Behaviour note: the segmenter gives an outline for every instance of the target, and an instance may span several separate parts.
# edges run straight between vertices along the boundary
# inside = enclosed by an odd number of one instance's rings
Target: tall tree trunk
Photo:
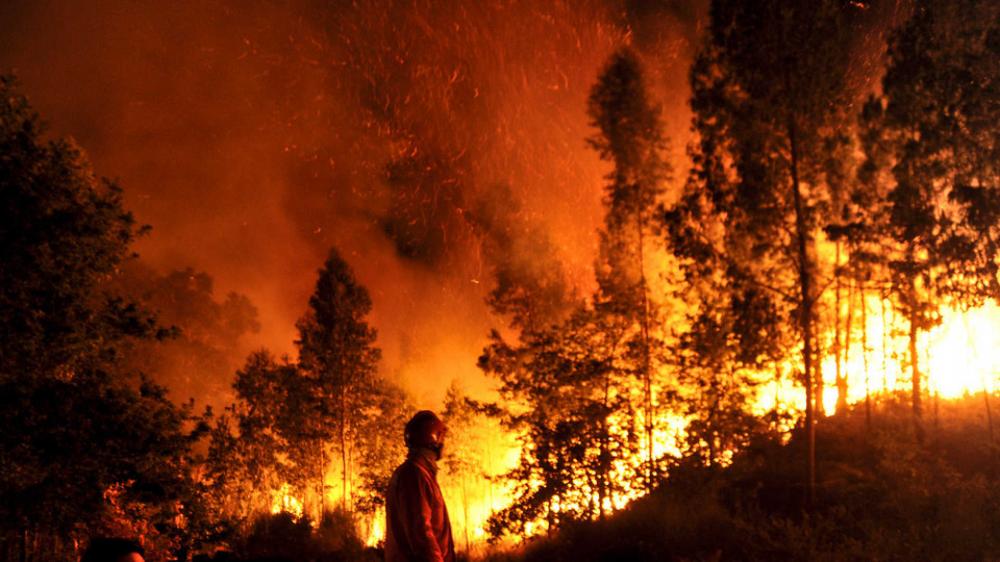
[[[804,205],[798,173],[798,159],[795,122],[789,117],[788,128],[791,162],[792,193],[794,205],[796,228],[799,286],[800,292],[800,320],[803,339],[803,349],[802,353],[806,393],[806,410],[805,421],[808,444],[807,451],[807,506],[811,509],[815,499],[816,473],[815,434],[813,392],[813,312],[812,285],[810,261],[808,255],[808,236]]]
[[[814,317],[812,323],[812,335],[814,343],[813,348],[814,357],[813,362],[813,379],[814,407],[816,418],[819,419],[826,417],[825,400],[824,402],[825,390],[825,375],[822,360],[826,355],[827,351],[823,346],[823,341],[819,333],[819,326]]]
[[[487,480],[488,499],[491,510],[496,510],[493,486],[493,449],[491,443],[492,439],[486,439],[486,469],[489,476]]]
[[[880,292],[880,307],[882,331],[881,341],[882,355],[882,390],[884,394],[889,394],[888,377],[888,347],[889,327],[887,319],[887,310],[886,301],[889,297],[889,293],[883,288]],[[883,401],[886,399],[883,396]]]
[[[918,440],[922,441],[924,436],[922,421],[922,387],[921,374],[919,368],[918,340],[919,330],[917,295],[915,280],[911,278],[910,282],[908,299],[909,331],[909,349],[912,389],[912,412],[914,428]]]
[[[320,525],[322,524],[326,513],[325,490],[326,459],[325,448],[323,441],[319,439],[320,466],[319,471],[319,484],[320,506],[320,511],[318,521]]]
[[[347,487],[348,462],[347,455],[347,434],[346,387],[341,393],[340,410],[340,448],[342,464],[342,507],[345,513],[349,513]]]
[[[844,348],[843,337],[840,320],[842,304],[841,299],[842,286],[840,269],[841,249],[841,244],[838,240],[835,245],[835,262],[834,266],[835,284],[835,313],[834,317],[835,327],[835,343],[834,347],[835,359],[835,381],[838,392],[836,410],[837,413],[843,413],[846,408],[846,397],[844,394],[844,385],[842,352]],[[850,308],[850,302],[847,307]]]
[[[599,469],[598,480],[598,507],[597,511],[600,519],[604,519],[605,515],[605,500],[608,495],[608,484],[610,476],[610,471],[608,465],[608,458],[610,454],[610,438],[607,418],[608,404],[610,396],[610,381],[608,376],[605,376],[605,380],[603,400],[605,411],[601,421],[601,436],[600,449],[599,453],[600,457],[598,465]]]
[[[851,280],[848,280],[848,291],[846,325],[844,330],[843,343],[843,371],[837,381],[838,398],[837,407],[837,413],[847,413],[848,403],[851,340],[852,342],[853,320],[854,284]]]
[[[470,550],[469,523],[469,506],[467,486],[467,479],[463,469],[463,473],[461,477],[463,513],[463,525],[466,555],[468,555]]]
[[[783,379],[781,368],[778,362],[776,360],[774,363],[775,379],[775,384],[774,407],[776,411],[780,410],[781,402],[781,395],[780,393],[782,377]]]
[[[652,396],[652,377],[649,334],[649,303],[647,282],[644,267],[644,243],[645,219],[641,208],[639,209],[637,218],[638,234],[638,253],[642,307],[641,324],[643,343],[643,356],[645,415],[645,425],[647,444],[647,491],[651,493],[655,486],[654,429],[654,421],[655,415]]]
[[[871,401],[871,389],[869,357],[866,293],[864,287],[864,283],[860,283],[859,288],[861,303],[862,345],[862,352],[865,382],[865,404],[866,426],[866,433],[870,433],[872,420]]]

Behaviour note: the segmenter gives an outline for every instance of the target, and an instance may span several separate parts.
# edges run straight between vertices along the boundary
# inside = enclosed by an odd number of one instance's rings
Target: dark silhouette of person
[[[144,550],[137,542],[122,538],[93,538],[90,543],[80,562],[144,562]]]
[[[404,440],[408,450],[407,459],[393,472],[386,499],[386,523],[385,562],[455,562],[455,549],[450,522],[446,506],[436,479],[437,463],[441,458],[447,429],[442,421],[432,412],[425,410],[417,413],[406,425],[404,431]]]

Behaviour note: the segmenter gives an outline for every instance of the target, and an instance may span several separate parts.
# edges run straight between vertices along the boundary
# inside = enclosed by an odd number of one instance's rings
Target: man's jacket
[[[385,562],[455,562],[454,542],[446,506],[436,479],[437,467],[434,461],[419,452],[411,452],[407,460],[396,469],[391,479],[386,500]]]

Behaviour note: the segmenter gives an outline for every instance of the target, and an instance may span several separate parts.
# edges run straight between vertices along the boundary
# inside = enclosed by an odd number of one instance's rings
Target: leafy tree
[[[658,346],[653,330],[656,314],[651,298],[647,272],[647,241],[654,225],[653,216],[670,172],[669,166],[662,157],[667,140],[663,137],[659,106],[649,99],[639,59],[629,48],[623,48],[612,56],[589,97],[588,113],[599,132],[588,141],[604,159],[614,164],[605,189],[606,210],[604,229],[601,234],[601,249],[596,271],[600,289],[594,307],[606,314],[616,315],[633,328],[626,330],[620,353],[643,386],[642,395],[647,467],[645,478],[647,488],[651,490],[658,473],[654,456],[654,436],[657,414],[654,399],[654,347]]]
[[[174,329],[171,337],[158,341],[137,341],[123,352],[123,363],[132,369],[140,370],[170,389],[176,399],[184,400],[190,398],[221,408],[232,401],[231,377],[249,352],[246,336],[260,331],[257,309],[245,295],[231,292],[220,299],[214,294],[214,281],[209,274],[188,268],[161,274],[138,262],[133,262],[122,268],[114,280],[118,292],[156,313],[159,322]]]
[[[882,97],[870,100],[864,114],[867,161],[863,171],[868,182],[881,181],[889,186],[881,220],[871,229],[883,234],[889,283],[896,307],[909,322],[909,363],[912,385],[912,410],[916,432],[922,435],[922,373],[919,364],[918,335],[937,323],[939,308],[944,301],[969,306],[998,296],[997,232],[1000,215],[1000,184],[998,180],[996,131],[998,87],[995,64],[1000,48],[997,6],[993,3],[969,0],[960,2],[931,2],[919,5],[910,20],[891,38]]]
[[[233,382],[237,400],[214,427],[205,478],[206,494],[221,515],[216,531],[220,535],[245,535],[256,518],[273,507],[275,495],[292,493],[304,503],[309,513],[318,513],[320,528],[336,526],[325,504],[330,451],[340,456],[342,502],[340,516],[351,518],[355,511],[370,515],[381,505],[392,470],[403,455],[400,433],[408,409],[408,399],[402,390],[374,373],[379,352],[374,346],[375,332],[364,319],[372,305],[366,290],[355,281],[348,267],[333,250],[319,277],[309,310],[299,322],[300,361],[277,360],[265,350],[251,354]]]
[[[160,530],[176,538],[180,531],[174,523],[192,506],[182,504],[189,486],[190,448],[202,428],[189,407],[179,408],[166,399],[165,390],[119,364],[122,351],[133,338],[151,338],[166,335],[153,318],[134,303],[116,296],[107,281],[131,254],[130,245],[141,230],[122,205],[120,188],[95,176],[80,150],[67,140],[44,140],[42,126],[11,78],[3,77],[0,81],[0,247],[5,259],[0,271],[0,314],[4,336],[0,342],[0,424],[0,528],[18,540],[8,550],[13,556],[64,559],[74,555],[71,542],[100,530],[98,526],[122,514],[106,495],[115,488],[117,506],[132,506]]]
[[[122,205],[122,190],[110,181],[96,178],[80,149],[69,140],[43,140],[44,128],[24,97],[17,93],[13,78],[0,76],[0,189],[3,198],[0,234],[5,266],[0,269],[0,319],[5,336],[0,344],[0,377],[68,375],[84,363],[112,360],[120,343],[129,335],[144,336],[155,335],[155,323],[135,306],[103,290],[110,275],[131,255],[130,245],[142,230]]]
[[[500,382],[499,392],[506,406],[493,408],[493,412],[522,442],[520,464],[506,476],[514,486],[514,502],[490,518],[490,531],[495,537],[506,532],[524,532],[528,526],[544,520],[550,530],[575,520],[601,518],[626,498],[637,493],[632,483],[639,482],[649,491],[660,474],[653,449],[656,414],[653,398],[656,336],[652,333],[655,318],[646,271],[646,239],[651,234],[653,213],[669,169],[661,157],[664,147],[658,107],[648,99],[638,58],[625,48],[613,56],[591,93],[589,113],[598,132],[589,142],[613,166],[604,198],[607,210],[595,272],[599,288],[591,301],[560,309],[570,312],[538,323],[539,311],[551,302],[571,303],[573,299],[551,299],[551,283],[531,283],[533,276],[509,287],[500,276],[490,304],[520,330],[516,342],[506,341],[496,330],[479,361],[480,368]],[[645,436],[645,461],[639,461],[641,436]],[[642,402],[641,416],[633,401]]]
[[[506,406],[493,412],[521,441],[521,462],[505,476],[513,484],[514,498],[511,505],[490,517],[489,529],[492,535],[499,536],[507,532],[526,532],[529,526],[544,521],[550,531],[571,521],[601,517],[634,492],[631,483],[642,480],[643,463],[635,461],[640,456],[639,430],[635,424],[638,417],[631,405],[633,378],[621,376],[615,364],[625,328],[614,331],[602,323],[607,318],[584,306],[565,321],[536,331],[522,332],[516,345],[509,344],[495,331],[479,362],[480,368],[499,381],[499,392]]]
[[[374,398],[378,396],[376,368],[381,352],[375,345],[376,333],[365,318],[373,306],[367,290],[356,281],[346,262],[332,249],[319,275],[314,293],[309,302],[309,309],[297,325],[299,333],[298,345],[302,370],[312,383],[318,427],[317,437],[322,440],[333,438],[335,451],[340,457],[343,507],[347,509],[352,499],[349,484],[353,467],[350,458],[352,446],[360,444],[359,421],[365,419]],[[325,460],[321,460],[320,482],[325,474]],[[322,445],[315,450],[325,456]]]
[[[708,35],[691,70],[693,125],[699,136],[693,151],[695,167],[677,208],[687,238],[680,246],[691,265],[686,273],[690,281],[722,274],[757,292],[753,302],[770,301],[766,306],[774,310],[770,337],[783,333],[786,326],[795,326],[794,341],[799,345],[806,404],[804,427],[809,436],[807,481],[811,496],[815,481],[814,408],[823,381],[818,372],[816,305],[824,287],[817,249],[818,230],[828,222],[835,182],[826,163],[832,147],[839,145],[851,98],[845,75],[850,65],[849,36],[857,8],[843,2],[768,2],[751,4],[719,0],[712,3]],[[718,297],[741,307],[742,300],[724,292]]]
[[[392,473],[406,454],[402,436],[402,429],[414,409],[407,394],[396,385],[382,378],[374,380],[374,387],[367,399],[367,404],[357,426],[357,441],[354,445],[359,484],[353,492],[354,508],[365,514],[372,515],[383,506]]]
[[[731,285],[715,285],[713,294],[701,295],[688,317],[688,325],[679,337],[676,354],[680,370],[681,402],[689,421],[685,428],[684,456],[710,466],[722,465],[746,447],[754,436],[768,430],[766,420],[760,418],[753,410],[757,397],[757,388],[763,378],[761,373],[773,364],[776,357],[775,341],[769,339],[768,325],[776,312],[772,301],[763,291],[752,286],[742,286],[730,279]],[[725,294],[731,300],[718,303],[717,294]],[[776,404],[774,414],[779,411]]]
[[[493,463],[492,448],[501,432],[495,421],[481,414],[476,403],[468,397],[459,381],[455,379],[446,391],[442,419],[448,428],[448,451],[443,460],[448,477],[445,481],[446,489],[456,490],[461,503],[461,527],[464,537],[466,552],[471,548],[469,507],[480,502],[492,506],[492,492],[474,484],[485,481],[491,486]]]
[[[236,432],[234,437],[229,431],[229,417],[220,418],[213,435],[213,448],[210,452],[210,466],[219,480],[211,479],[219,485],[246,485],[245,493],[240,494],[236,512],[245,520],[256,511],[270,508],[270,492],[277,489],[283,482],[296,481],[300,488],[304,486],[305,474],[295,478],[290,475],[293,469],[289,442],[296,428],[310,413],[301,407],[301,398],[296,396],[305,387],[297,381],[302,377],[294,365],[286,359],[279,361],[264,349],[250,355],[242,369],[237,372],[233,386],[238,399],[230,408]],[[223,494],[221,498],[233,498],[233,495]]]

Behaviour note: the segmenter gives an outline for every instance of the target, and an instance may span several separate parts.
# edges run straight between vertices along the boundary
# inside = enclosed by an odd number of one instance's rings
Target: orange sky
[[[213,0],[206,2],[7,2],[0,6],[0,68],[17,70],[23,90],[57,135],[71,135],[87,150],[99,173],[118,179],[125,189],[127,205],[154,230],[137,246],[143,260],[162,271],[190,266],[214,276],[219,297],[232,290],[247,294],[260,310],[262,330],[253,344],[293,353],[294,323],[303,310],[328,247],[336,244],[372,294],[385,374],[400,380],[422,404],[434,405],[452,378],[462,378],[474,392],[488,387],[474,365],[489,328],[500,324],[483,303],[496,261],[482,241],[493,234],[471,229],[468,214],[479,205],[506,205],[503,199],[489,196],[502,184],[510,187],[521,225],[539,226],[550,238],[574,283],[587,288],[601,211],[601,177],[606,169],[587,146],[586,96],[609,52],[627,40],[646,54],[653,87],[663,100],[678,176],[684,175],[688,122],[686,70],[704,11],[703,1],[628,3],[625,9],[610,1],[540,3],[508,1],[456,3],[378,1],[361,8],[303,1],[276,4]]]

